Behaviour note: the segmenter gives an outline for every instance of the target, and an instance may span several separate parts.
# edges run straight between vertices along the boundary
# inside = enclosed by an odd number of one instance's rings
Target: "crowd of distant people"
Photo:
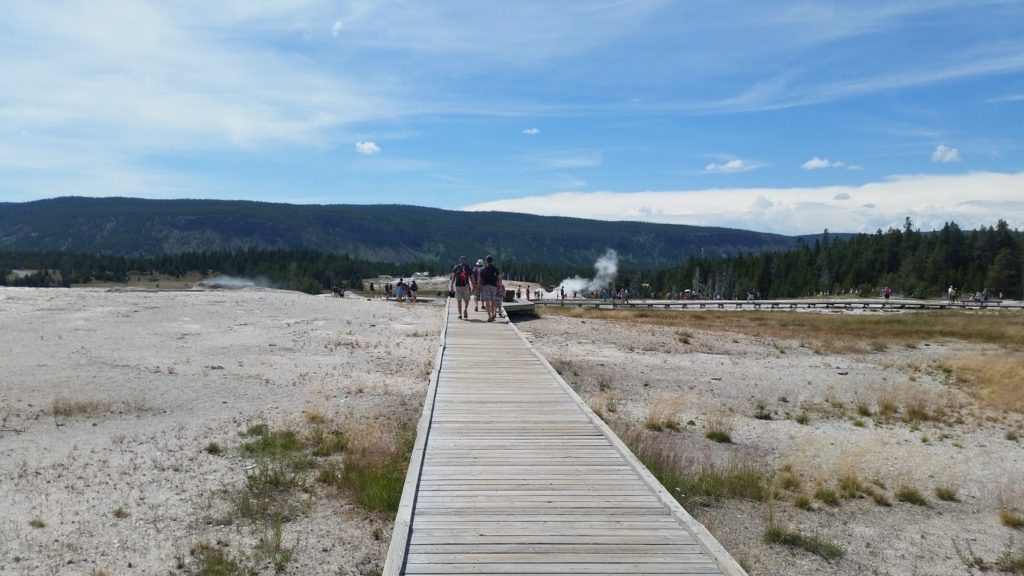
[[[383,293],[383,297],[388,300],[416,302],[418,298],[419,286],[414,278],[407,284],[403,278],[399,278],[398,282],[394,284],[389,282],[382,285],[381,288]],[[369,290],[373,296],[376,296],[376,286],[372,281],[369,285]]]

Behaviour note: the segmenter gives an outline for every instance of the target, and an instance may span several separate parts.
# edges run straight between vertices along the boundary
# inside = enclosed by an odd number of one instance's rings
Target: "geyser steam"
[[[565,279],[552,291],[544,294],[544,299],[560,298],[559,288],[564,288],[567,296],[571,297],[574,291],[582,295],[595,292],[612,285],[617,275],[618,266],[617,253],[614,249],[608,248],[603,256],[599,257],[594,263],[595,275],[591,280],[577,276]]]

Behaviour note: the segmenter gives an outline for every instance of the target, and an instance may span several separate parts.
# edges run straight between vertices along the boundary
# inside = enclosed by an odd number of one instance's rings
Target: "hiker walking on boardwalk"
[[[947,292],[948,296],[948,304],[952,304],[956,302],[956,289],[951,285],[950,285]]]
[[[482,259],[478,259],[472,269],[471,278],[473,286],[474,306],[474,311],[479,311],[479,306],[481,302],[481,293],[480,286],[481,288],[480,272],[484,267],[484,262]]]
[[[480,291],[482,300],[488,315],[488,322],[495,322],[496,310],[496,305],[495,301],[498,296],[498,286],[501,282],[501,272],[494,266],[492,256],[488,255],[485,259],[485,265],[481,269],[479,275],[482,288]]]
[[[468,308],[473,287],[472,282],[472,270],[466,262],[466,256],[461,256],[458,263],[453,269],[450,281],[450,284],[457,300],[458,312],[458,317],[462,319],[468,319]],[[463,303],[465,303],[465,310],[463,310]]]

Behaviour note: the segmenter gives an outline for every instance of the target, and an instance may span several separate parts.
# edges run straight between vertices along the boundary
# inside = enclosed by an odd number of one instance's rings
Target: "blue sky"
[[[868,231],[900,224],[907,215],[926,230],[952,219],[965,226],[994,224],[997,218],[1024,227],[1024,2],[919,0],[775,2],[707,1],[461,1],[457,2],[254,0],[153,2],[104,0],[46,1],[5,2],[0,43],[0,201],[25,201],[66,195],[246,199],[300,203],[406,203],[454,209],[482,209],[735,227],[786,233]]]

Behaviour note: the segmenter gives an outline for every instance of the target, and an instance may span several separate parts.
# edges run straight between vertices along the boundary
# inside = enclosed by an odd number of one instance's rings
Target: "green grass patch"
[[[399,425],[387,428],[373,423],[348,432],[349,442],[343,469],[338,480],[338,486],[350,492],[362,506],[375,510],[394,512],[398,509],[409,460],[415,441],[415,429],[409,425]]]
[[[816,499],[830,506],[840,506],[840,498],[838,493],[833,489],[822,487],[815,491],[814,496]]]
[[[669,436],[653,433],[640,428],[620,425],[617,433],[639,459],[676,499],[685,505],[727,498],[739,498],[763,501],[769,494],[773,476],[764,465],[739,458],[716,462],[706,456],[700,457],[680,452]]]
[[[916,505],[923,506],[927,505],[927,501],[918,489],[914,487],[906,485],[902,485],[896,490],[895,495],[898,500],[904,502]]]
[[[179,567],[187,576],[255,576],[259,570],[249,565],[247,559],[238,559],[228,550],[222,546],[203,542],[190,549],[191,562],[179,561]]]
[[[770,544],[779,544],[799,548],[829,561],[841,558],[845,555],[844,549],[836,543],[814,536],[808,536],[796,531],[777,525],[773,524],[768,526],[763,535],[764,542]]]
[[[731,443],[732,441],[731,436],[727,432],[720,430],[709,430],[705,435],[706,438],[716,442],[723,443]]]
[[[936,498],[942,501],[953,502],[958,502],[959,500],[957,490],[955,487],[949,486],[941,486],[935,488],[935,494]]]

